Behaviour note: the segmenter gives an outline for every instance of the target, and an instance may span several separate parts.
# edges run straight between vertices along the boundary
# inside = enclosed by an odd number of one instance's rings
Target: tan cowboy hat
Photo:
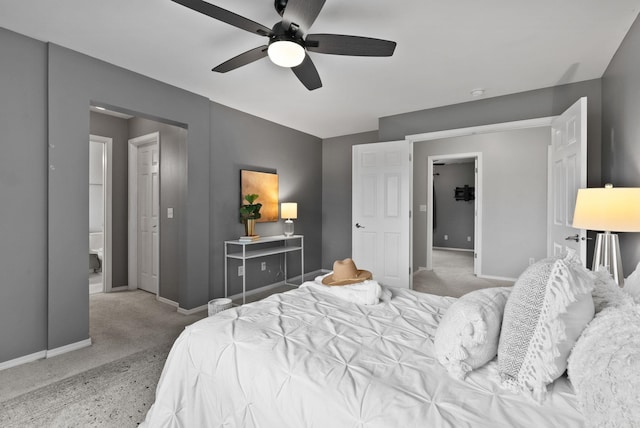
[[[351,258],[345,258],[347,259],[335,261],[333,265],[333,273],[323,278],[322,283],[326,285],[337,286],[347,285],[362,282],[372,278],[371,272],[364,270],[358,270],[354,262]]]

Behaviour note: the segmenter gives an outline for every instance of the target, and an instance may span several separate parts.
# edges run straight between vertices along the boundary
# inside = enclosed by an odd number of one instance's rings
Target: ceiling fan
[[[346,35],[328,34],[307,34],[308,30],[316,19],[326,0],[274,0],[274,8],[283,19],[274,25],[271,29],[246,18],[202,0],[171,0],[177,3],[218,20],[252,33],[269,38],[267,44],[247,51],[215,67],[212,71],[225,73],[268,56],[277,65],[290,68],[307,89],[312,90],[322,87],[321,79],[307,51],[326,54],[381,57],[393,55],[396,46],[396,42],[372,38]]]

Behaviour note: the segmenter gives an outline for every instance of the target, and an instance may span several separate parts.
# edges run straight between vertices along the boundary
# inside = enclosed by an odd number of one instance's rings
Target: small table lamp
[[[640,188],[615,188],[610,183],[603,188],[591,188],[578,190],[573,221],[574,228],[604,231],[598,234],[594,253],[592,270],[596,270],[599,266],[603,266],[607,269],[619,286],[623,286],[624,282],[618,236],[610,232],[640,232]]]
[[[286,219],[284,223],[284,236],[292,236],[294,233],[294,226],[293,219],[297,219],[297,203],[293,202],[286,203],[281,203],[281,218]]]

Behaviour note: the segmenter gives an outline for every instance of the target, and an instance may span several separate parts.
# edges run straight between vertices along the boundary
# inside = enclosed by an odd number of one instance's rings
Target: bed
[[[147,427],[385,427],[578,427],[585,426],[585,421],[571,384],[565,374],[550,385],[545,399],[541,404],[527,395],[502,388],[495,359],[468,374],[465,380],[454,379],[434,356],[434,336],[442,318],[455,299],[401,289],[387,288],[379,304],[367,306],[352,303],[310,287],[302,287],[293,291],[274,295],[262,301],[227,310],[189,326],[176,341],[170,353],[158,385],[156,399],[143,425]]]

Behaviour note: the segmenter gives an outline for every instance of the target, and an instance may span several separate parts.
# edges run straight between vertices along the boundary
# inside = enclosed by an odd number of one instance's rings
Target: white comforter
[[[187,328],[176,341],[170,353],[158,385],[156,400],[143,425],[147,427],[259,427],[263,428],[412,427],[576,427],[584,425],[570,384],[564,376],[554,383],[545,402],[541,406],[526,396],[509,392],[500,388],[495,361],[469,375],[465,382],[451,378],[433,356],[433,338],[440,319],[454,299],[393,288],[391,298],[372,306],[355,305],[309,286],[226,311],[198,322]]]

